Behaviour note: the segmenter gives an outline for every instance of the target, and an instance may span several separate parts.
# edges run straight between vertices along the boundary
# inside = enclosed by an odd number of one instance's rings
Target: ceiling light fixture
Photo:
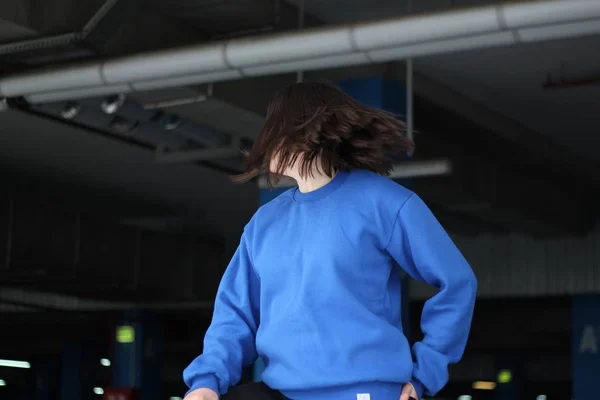
[[[125,94],[119,94],[117,95],[109,96],[106,100],[101,103],[101,109],[107,114],[113,114],[117,112],[119,108],[123,105],[126,99]]]
[[[105,367],[110,367],[111,365],[111,361],[107,358],[104,358],[100,359],[100,364]]]
[[[487,381],[477,381],[472,384],[472,388],[478,390],[493,390],[497,387],[495,382]]]
[[[29,362],[12,360],[0,359],[0,367],[15,368],[27,369],[31,368],[31,364]]]
[[[132,133],[138,125],[138,122],[129,120],[116,116],[110,124],[110,128],[120,134],[124,135],[128,135]]]
[[[81,110],[82,106],[78,103],[74,102],[68,102],[63,108],[61,111],[61,116],[65,119],[72,119],[78,115]]]
[[[103,388],[99,387],[95,387],[94,389],[93,387],[93,392],[97,395],[103,395],[104,393],[104,392]]]

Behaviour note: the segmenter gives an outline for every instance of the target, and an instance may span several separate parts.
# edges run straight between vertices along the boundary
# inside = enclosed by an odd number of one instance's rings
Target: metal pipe
[[[119,302],[87,299],[83,298],[52,293],[48,293],[29,291],[18,289],[0,288],[0,302],[9,302],[13,304],[18,304],[24,307],[41,307],[45,309],[50,309],[62,311],[121,311],[141,309],[158,311],[163,310],[174,310],[199,309],[212,310],[214,303],[207,301],[173,302]]]
[[[73,98],[93,95],[109,87],[116,92],[126,92],[151,87],[157,81],[159,86],[221,81],[243,77],[331,67],[389,61],[445,52],[596,34],[600,33],[600,1],[572,0],[567,2],[547,1],[496,5],[476,8],[348,25],[237,39],[136,55],[105,61],[64,66],[58,69],[22,73],[0,79],[0,97],[39,96],[46,101],[53,99],[53,95],[64,97],[67,93]]]

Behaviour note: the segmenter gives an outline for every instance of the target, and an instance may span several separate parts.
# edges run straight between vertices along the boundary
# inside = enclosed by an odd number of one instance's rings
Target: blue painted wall
[[[114,353],[112,366],[113,370],[112,386],[120,388],[134,388],[140,390],[140,400],[158,400],[163,398],[162,393],[163,389],[162,382],[163,342],[163,330],[161,321],[153,314],[139,311],[134,311],[121,314],[114,331],[115,337]],[[116,340],[117,330],[123,326],[133,327],[135,336],[133,342],[127,343],[122,343]]]

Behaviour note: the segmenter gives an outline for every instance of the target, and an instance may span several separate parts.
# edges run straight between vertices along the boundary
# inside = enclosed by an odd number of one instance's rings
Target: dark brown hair
[[[363,105],[331,84],[320,82],[302,82],[290,86],[279,92],[269,106],[264,126],[258,135],[253,149],[247,153],[247,168],[246,173],[232,177],[233,182],[243,183],[253,178],[263,171],[267,173],[270,186],[276,184],[285,168],[299,160],[300,175],[304,177],[311,175],[315,169],[331,177],[338,171],[347,171],[355,169],[366,169],[386,176],[391,172],[394,155],[403,155],[413,150],[413,143],[404,134],[406,124],[389,113]],[[274,172],[269,170],[270,160],[276,153],[279,158],[278,166]]]

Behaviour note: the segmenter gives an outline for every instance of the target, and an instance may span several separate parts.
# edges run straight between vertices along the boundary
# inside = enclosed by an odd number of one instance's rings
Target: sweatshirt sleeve
[[[237,384],[241,380],[242,369],[255,361],[257,357],[255,338],[259,322],[259,280],[252,265],[247,238],[244,234],[233,257],[222,278],[216,296],[212,320],[204,339],[204,347],[203,354],[196,358],[184,371],[184,380],[191,391],[200,388],[209,388],[222,395],[228,391],[229,387]]]
[[[423,340],[414,344],[413,349],[414,368],[412,381],[421,399],[423,392],[431,397],[444,387],[448,380],[448,365],[459,361],[463,354],[467,341],[470,329],[477,289],[477,281],[470,266],[426,205],[417,195],[412,194],[398,213],[387,250],[399,265],[413,278],[438,288],[439,292],[426,302],[422,312],[421,329],[424,335]]]

